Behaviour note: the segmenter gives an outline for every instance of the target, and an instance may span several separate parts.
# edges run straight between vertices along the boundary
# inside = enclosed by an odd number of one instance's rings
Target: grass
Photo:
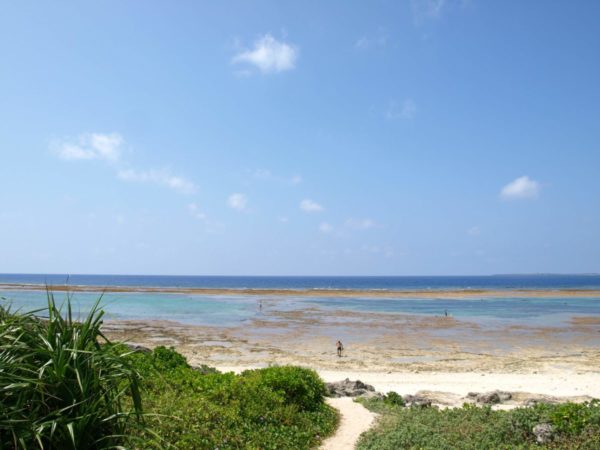
[[[363,400],[363,404],[368,408],[382,415],[374,428],[362,435],[358,445],[358,450],[435,449],[586,449],[600,449],[600,402],[596,400],[582,404],[567,403],[563,404],[539,404],[532,407],[517,408],[509,411],[495,411],[487,407],[465,405],[461,408],[448,409],[408,407],[383,399]],[[547,445],[538,445],[532,431],[535,425],[548,422],[555,428],[555,438]]]
[[[69,298],[61,310],[49,292],[47,309],[26,314],[12,312],[8,307],[0,306],[0,449],[105,449],[109,448],[182,449],[308,449],[316,446],[336,428],[338,414],[324,403],[325,385],[313,370],[286,366],[247,371],[239,375],[221,373],[208,367],[192,368],[183,356],[172,349],[159,347],[150,352],[132,352],[125,345],[111,342],[101,332],[103,314],[98,301],[86,318],[79,322],[73,317]]]

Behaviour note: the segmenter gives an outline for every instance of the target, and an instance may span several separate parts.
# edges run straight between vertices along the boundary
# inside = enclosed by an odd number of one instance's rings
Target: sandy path
[[[369,411],[360,404],[354,402],[352,398],[348,397],[340,398],[327,398],[326,402],[331,406],[338,410],[340,414],[340,424],[335,434],[323,442],[320,450],[349,450],[354,448],[361,433],[368,430],[371,426],[377,415]]]

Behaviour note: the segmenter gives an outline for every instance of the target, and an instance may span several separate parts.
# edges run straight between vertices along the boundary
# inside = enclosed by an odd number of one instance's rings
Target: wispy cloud
[[[302,176],[297,174],[287,177],[274,174],[270,170],[266,169],[257,169],[251,172],[252,177],[259,180],[269,181],[273,181],[285,183],[292,185],[300,184],[303,180]]]
[[[395,253],[392,247],[388,246],[368,245],[362,245],[361,250],[364,252],[378,255],[382,255],[387,258],[389,258],[395,255]]]
[[[477,236],[481,234],[481,230],[479,226],[472,226],[467,230],[467,234],[471,235],[472,236]]]
[[[201,223],[202,223],[206,232],[211,233],[218,233],[222,232],[224,227],[223,224],[217,221],[210,219],[206,213],[204,213],[198,204],[194,202],[188,204],[187,209],[190,215]]]
[[[500,197],[506,200],[531,199],[538,198],[541,188],[538,182],[531,179],[527,176],[522,176],[512,181],[503,187],[500,193]]]
[[[207,215],[203,212],[201,210],[197,203],[193,202],[189,204],[188,205],[188,212],[195,218],[203,221],[207,219]]]
[[[411,8],[413,17],[413,21],[416,26],[424,25],[429,22],[433,22],[439,20],[451,11],[458,9],[464,9],[469,7],[471,3],[471,0],[411,0]]]
[[[301,209],[306,212],[310,213],[323,211],[324,209],[321,205],[314,201],[309,199],[305,199],[300,202],[300,209]]]
[[[182,176],[172,174],[168,168],[158,169],[140,170],[132,168],[123,159],[123,147],[126,140],[118,133],[89,133],[80,135],[75,139],[52,142],[50,149],[61,159],[70,161],[81,160],[92,160],[108,162],[118,179],[129,182],[148,183],[159,185],[184,194],[191,194],[197,191],[196,185],[190,180]]]
[[[106,134],[98,133],[80,134],[74,141],[64,141],[54,142],[51,146],[58,157],[64,160],[103,160],[112,163],[118,162],[121,158],[122,151],[121,147],[124,141],[120,134],[116,133]]]
[[[167,169],[163,169],[157,170],[153,169],[147,170],[123,169],[117,172],[117,177],[122,180],[127,182],[150,183],[160,185],[185,194],[191,194],[196,192],[197,188],[195,184],[191,181],[182,176],[174,175]]]
[[[440,19],[447,4],[447,0],[411,0],[411,8],[414,22],[417,24],[421,24],[426,20]]]
[[[277,73],[293,69],[298,58],[298,51],[297,47],[283,41],[279,41],[269,34],[266,34],[254,42],[254,47],[239,53],[233,57],[232,63],[237,64],[248,64],[257,68],[263,73]]]
[[[326,234],[331,233],[334,229],[332,225],[326,222],[324,222],[319,225],[319,231]]]
[[[245,194],[239,193],[232,193],[228,198],[227,202],[230,208],[240,211],[241,211],[245,210],[247,205],[247,198]]]
[[[388,39],[388,33],[384,29],[380,28],[376,35],[364,35],[359,38],[355,43],[355,48],[362,50],[366,50],[373,47],[383,47],[387,45]]]
[[[416,103],[411,99],[406,99],[400,104],[393,100],[389,102],[388,107],[384,116],[389,120],[402,119],[409,120],[414,118],[417,111]]]
[[[345,225],[349,228],[356,230],[366,230],[372,228],[376,226],[376,222],[373,220],[368,218],[360,219],[351,218],[351,219],[346,220]]]

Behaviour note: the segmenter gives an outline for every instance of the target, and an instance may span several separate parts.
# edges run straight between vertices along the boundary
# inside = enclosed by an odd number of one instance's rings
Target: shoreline
[[[600,386],[597,382],[598,373],[582,373],[570,370],[521,373],[493,372],[419,372],[401,371],[397,372],[374,370],[335,370],[312,367],[325,382],[336,382],[344,379],[359,380],[375,387],[376,391],[384,393],[394,391],[402,395],[421,393],[438,400],[438,404],[446,406],[460,406],[470,392],[488,392],[499,390],[513,393],[517,402],[530,398],[553,398],[557,399],[568,398],[583,400],[587,398],[600,398]],[[260,366],[237,366],[216,366],[219,371],[239,373],[243,371],[260,368]]]
[[[544,289],[540,288],[472,289],[436,289],[418,290],[414,289],[398,290],[325,289],[321,288],[309,289],[235,288],[200,288],[125,286],[58,285],[51,285],[16,283],[0,283],[0,290],[29,291],[74,292],[105,293],[145,293],[168,294],[217,295],[264,296],[297,297],[369,298],[410,299],[464,299],[485,297],[490,298],[575,298],[600,297],[600,289],[583,289],[568,288]]]

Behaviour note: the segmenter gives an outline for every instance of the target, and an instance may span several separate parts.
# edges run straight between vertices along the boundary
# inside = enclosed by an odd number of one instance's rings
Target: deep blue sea
[[[108,319],[123,320],[168,320],[190,324],[224,326],[234,326],[251,322],[254,318],[269,319],[271,311],[314,310],[345,310],[364,312],[429,315],[441,315],[447,310],[451,316],[483,323],[513,323],[533,325],[552,325],[564,323],[574,316],[600,316],[600,297],[533,298],[516,298],[508,295],[502,298],[485,297],[462,299],[424,298],[369,298],[366,291],[364,298],[342,298],[324,295],[319,297],[285,296],[210,295],[163,293],[127,292],[105,294],[102,301]],[[416,277],[249,277],[183,276],[61,275],[0,274],[0,283],[33,284],[62,284],[98,286],[100,291],[103,286],[261,289],[333,289],[379,290],[506,289],[524,288],[553,289],[600,289],[600,275],[524,275]],[[45,307],[47,294],[42,290],[10,290],[0,286],[0,303],[11,303],[13,309],[27,311]],[[75,292],[72,297],[75,310],[85,314],[100,294],[93,292]],[[55,294],[59,302],[64,300],[65,294],[59,292]],[[260,311],[258,305],[264,300],[264,310]]]
[[[344,277],[336,276],[167,276],[145,275],[99,275],[35,274],[0,274],[0,283],[47,284],[63,284],[67,282],[72,285],[104,286],[153,287],[259,289],[345,289],[368,290],[445,289],[504,289],[527,288],[553,289],[568,288],[600,288],[600,274],[586,275],[507,275],[473,276],[351,276]]]

